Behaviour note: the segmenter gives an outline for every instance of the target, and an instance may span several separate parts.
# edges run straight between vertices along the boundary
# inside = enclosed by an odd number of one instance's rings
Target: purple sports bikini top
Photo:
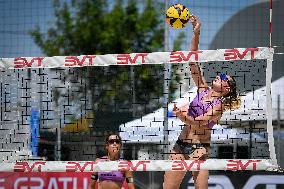
[[[193,117],[194,118],[195,118],[203,114],[207,113],[208,110],[212,108],[216,105],[221,103],[221,99],[219,99],[219,98],[212,101],[213,102],[205,103],[203,105],[202,100],[203,96],[209,92],[209,89],[207,89],[203,91],[199,93],[198,93],[191,103],[190,103],[188,111],[188,115]],[[210,121],[207,125],[208,128],[212,128],[216,123],[214,121]]]
[[[98,175],[99,181],[110,181],[123,183],[125,179],[125,175],[124,172],[118,171],[114,171],[110,172],[98,172]],[[109,158],[106,156],[104,156],[100,158],[100,161],[109,161]]]

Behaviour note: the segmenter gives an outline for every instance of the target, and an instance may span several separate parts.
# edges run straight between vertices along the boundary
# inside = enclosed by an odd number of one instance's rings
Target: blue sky
[[[48,25],[50,25],[53,18],[53,10],[52,1],[42,0],[0,0],[0,57],[30,56],[36,56],[42,54],[40,50],[36,46],[30,36],[29,33],[38,23],[42,29],[46,30]]]
[[[239,11],[243,9],[248,6],[252,5],[260,1],[258,0],[202,0],[171,0],[169,4],[181,3],[187,7],[190,11],[190,14],[194,14],[194,15],[198,16],[202,23],[202,30],[199,49],[208,49],[211,42],[216,34],[223,25],[228,20]],[[192,31],[191,25],[188,25],[183,31],[187,33],[187,44],[190,42]],[[174,38],[178,32],[174,29],[170,29],[170,34],[171,40],[172,42]],[[186,48],[182,50],[187,50]]]
[[[46,31],[52,24],[54,20],[52,0],[0,0],[0,57],[34,56],[41,56],[43,55],[40,49],[35,44],[29,34],[29,31],[33,29],[38,24],[43,31]],[[235,1],[226,0],[169,0],[169,5],[181,3],[188,7],[191,13],[197,15],[202,22],[202,35],[200,43],[200,49],[208,49],[210,43],[220,28],[226,21],[240,10],[261,0],[233,0]],[[185,29],[181,30],[170,29],[170,41],[173,41],[179,31],[185,31],[187,34],[187,39],[185,43],[188,43],[191,36],[191,27],[189,24]],[[185,45],[183,50],[187,50],[187,45]],[[143,3],[143,0],[138,1]]]

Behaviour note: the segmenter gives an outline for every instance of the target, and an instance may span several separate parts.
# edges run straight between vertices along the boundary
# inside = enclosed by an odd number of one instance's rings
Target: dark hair
[[[107,144],[110,136],[114,135],[118,137],[121,142],[122,140],[122,138],[118,135],[120,134],[115,133],[111,133],[107,135],[105,139],[105,143]]]
[[[225,110],[230,109],[230,110],[234,110],[239,108],[241,104],[241,100],[237,91],[237,87],[235,79],[231,76],[231,80],[227,80],[228,84],[230,88],[230,92],[227,94],[223,96],[223,104],[225,108]]]

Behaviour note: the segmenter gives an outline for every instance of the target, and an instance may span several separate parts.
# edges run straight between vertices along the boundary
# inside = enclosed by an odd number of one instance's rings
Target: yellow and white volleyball
[[[190,13],[188,9],[184,5],[180,4],[174,4],[176,5],[172,5],[166,12],[166,22],[172,27],[178,29],[185,27],[188,22],[190,18]]]

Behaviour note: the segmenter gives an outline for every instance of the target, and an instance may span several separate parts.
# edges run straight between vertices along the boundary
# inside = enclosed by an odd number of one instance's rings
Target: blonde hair
[[[222,100],[222,104],[224,108],[225,112],[226,110],[230,110],[232,111],[237,109],[240,108],[241,104],[241,99],[237,91],[237,85],[235,79],[231,76],[232,79],[227,81],[230,87],[230,92],[224,96],[223,96]]]
[[[241,100],[240,96],[237,96],[233,98],[231,96],[229,97],[223,98],[222,103],[223,106],[225,111],[228,110],[233,111],[240,108],[241,104]]]

